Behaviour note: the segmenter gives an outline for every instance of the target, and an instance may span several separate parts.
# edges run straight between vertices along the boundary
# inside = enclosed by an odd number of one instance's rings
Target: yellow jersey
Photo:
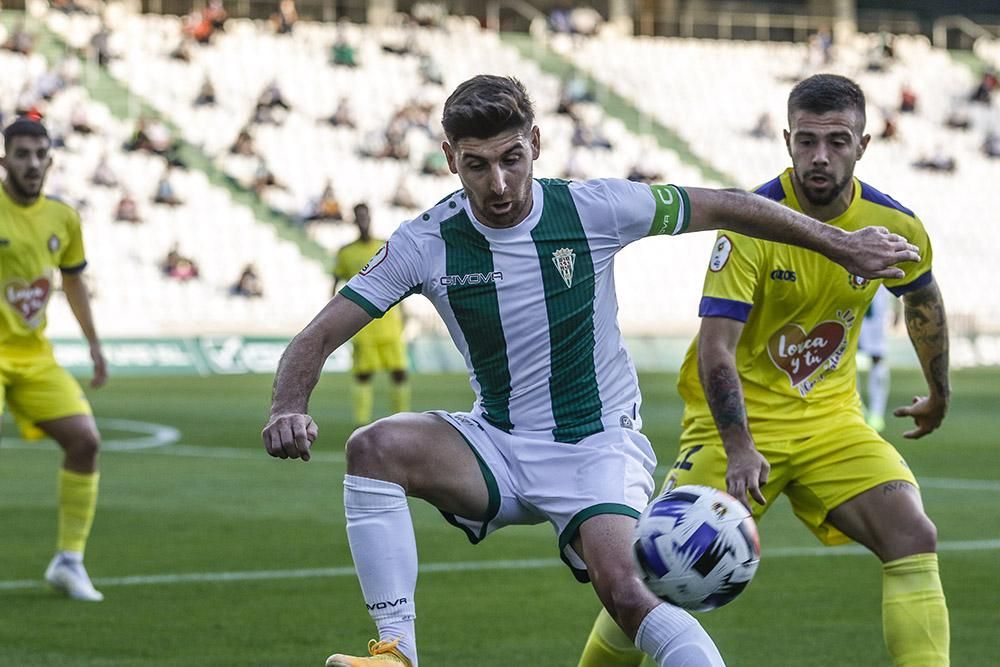
[[[17,204],[0,186],[0,286],[4,292],[0,303],[0,353],[7,355],[29,355],[49,349],[49,344],[44,336],[46,308],[52,291],[56,268],[65,273],[81,272],[86,265],[79,215],[73,208],[55,199],[42,196],[28,206]]]
[[[699,312],[700,317],[724,317],[746,322],[736,349],[736,365],[743,385],[750,431],[756,439],[788,438],[829,428],[828,415],[861,409],[857,392],[855,357],[862,319],[881,283],[898,297],[931,282],[932,249],[923,225],[912,211],[858,179],[853,180],[853,199],[845,212],[827,223],[849,231],[877,224],[905,237],[919,248],[921,261],[901,264],[905,277],[891,280],[865,280],[817,253],[797,247],[745,237],[728,231],[718,234],[706,274]],[[697,337],[686,353],[677,385],[685,404],[683,423],[686,437],[718,438],[716,427],[698,378]],[[793,189],[790,168],[755,192],[798,211],[802,210]]]
[[[384,240],[370,239],[366,242],[359,239],[342,247],[336,255],[333,275],[340,281],[347,281],[363,270],[368,263],[385,244]],[[380,318],[375,319],[354,336],[354,342],[363,344],[398,340],[402,336],[403,323],[402,316],[398,308],[391,308]]]

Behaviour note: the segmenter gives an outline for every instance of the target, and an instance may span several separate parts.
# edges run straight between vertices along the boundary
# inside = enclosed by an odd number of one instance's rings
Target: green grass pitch
[[[270,377],[120,378],[90,396],[100,420],[134,420],[178,428],[177,444],[139,451],[105,451],[100,505],[87,556],[88,566],[107,600],[95,605],[65,601],[37,584],[54,546],[56,471],[61,455],[48,445],[21,445],[8,422],[0,455],[0,665],[177,665],[320,665],[328,652],[362,651],[373,630],[351,568],[342,510],[343,443],[350,430],[347,377],[325,376],[311,403],[321,431],[311,463],[272,460],[263,451],[258,436],[268,405]],[[421,573],[417,591],[419,647],[424,665],[449,667],[455,665],[573,667],[599,604],[590,587],[579,585],[558,561],[553,533],[548,526],[504,529],[476,548],[428,506],[416,500],[412,505],[421,563],[435,566]],[[822,550],[781,501],[761,524],[763,558],[757,577],[745,594],[730,606],[700,617],[732,667],[890,665],[881,639],[879,566],[874,557]],[[940,531],[942,571],[952,622],[952,664],[963,667],[995,665],[1000,621],[1000,517],[995,496],[1000,489],[996,396],[1000,375],[996,370],[955,372],[952,410],[941,431],[920,442],[902,441],[903,423],[892,423],[888,433],[924,483],[924,499]],[[672,375],[643,376],[645,430],[664,461],[673,461],[680,410]],[[472,395],[462,376],[414,377],[415,409],[468,409]],[[905,402],[923,386],[918,374],[898,372],[893,376],[893,405]],[[104,426],[107,442],[135,440],[138,434]]]

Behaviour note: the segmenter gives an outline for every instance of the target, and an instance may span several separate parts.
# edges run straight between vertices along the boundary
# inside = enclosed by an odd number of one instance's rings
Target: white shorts
[[[609,429],[571,444],[513,436],[468,413],[450,413],[434,410],[461,434],[476,456],[489,491],[488,517],[484,522],[441,512],[449,522],[463,530],[474,545],[494,531],[508,525],[530,525],[548,521],[555,527],[561,557],[581,583],[589,581],[584,562],[570,545],[582,523],[593,516],[604,514],[623,514],[637,519],[651,498],[654,488],[652,473],[657,462],[649,441],[640,432],[627,429]]]
[[[880,286],[861,323],[861,328],[858,341],[858,349],[871,357],[885,357],[886,349],[886,333],[889,311],[891,304],[889,300],[893,296],[884,288]]]

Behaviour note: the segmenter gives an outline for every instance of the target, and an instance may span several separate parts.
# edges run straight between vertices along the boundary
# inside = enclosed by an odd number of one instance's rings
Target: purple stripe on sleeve
[[[722,317],[744,322],[748,319],[752,308],[752,304],[739,301],[715,297],[702,297],[699,307],[699,317]]]

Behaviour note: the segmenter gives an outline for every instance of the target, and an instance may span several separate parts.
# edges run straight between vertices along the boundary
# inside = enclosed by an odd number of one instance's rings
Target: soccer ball
[[[723,606],[737,597],[752,579],[759,565],[760,547],[756,526],[748,510],[732,496],[711,487],[686,485],[662,493],[649,504],[640,516],[634,533],[633,556],[641,578],[653,593],[668,603],[693,611],[707,611]]]

